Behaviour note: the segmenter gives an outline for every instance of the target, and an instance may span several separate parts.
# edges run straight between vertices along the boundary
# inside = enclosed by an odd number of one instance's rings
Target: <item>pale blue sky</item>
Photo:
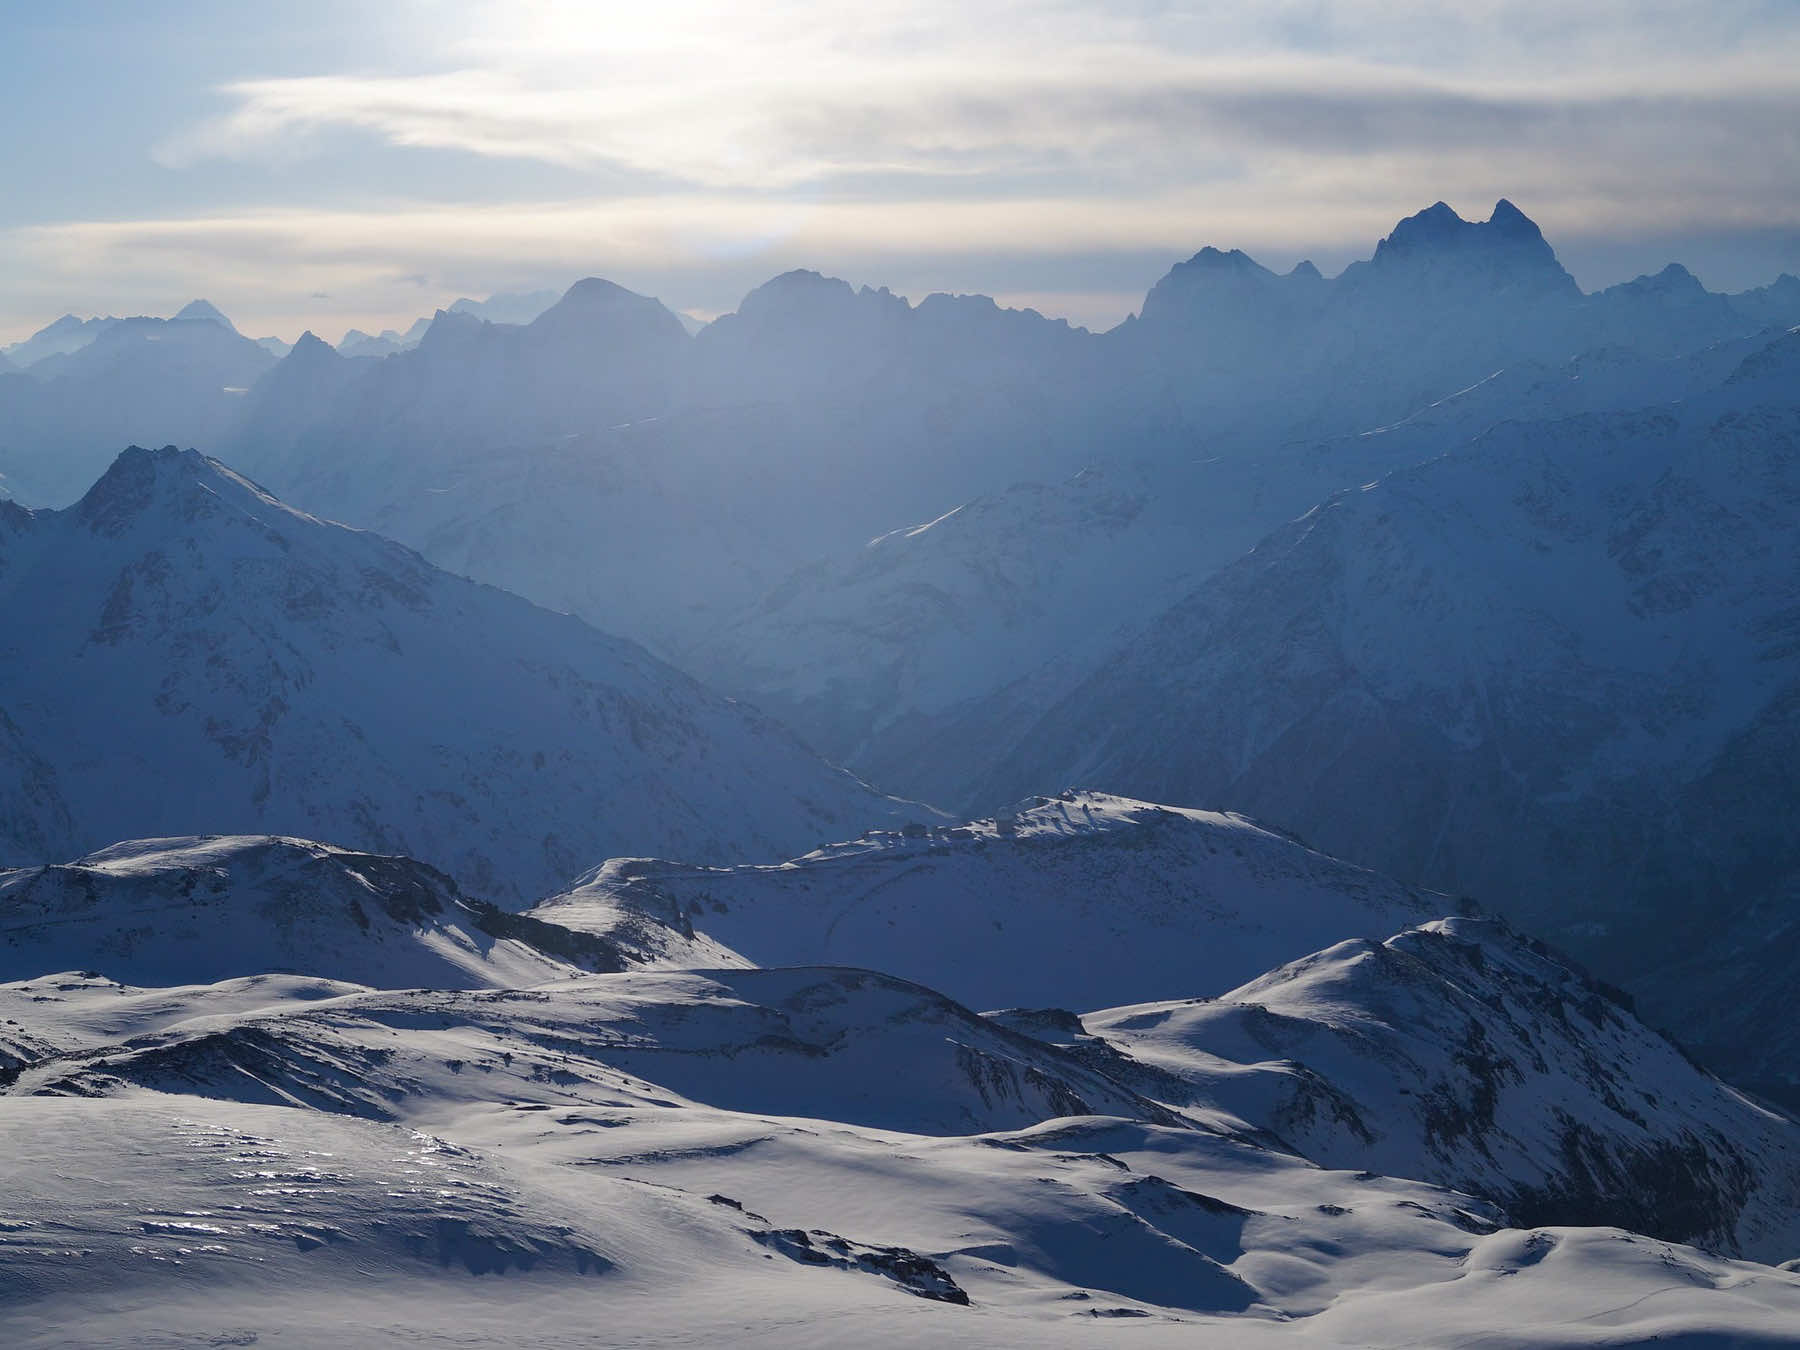
[[[1535,218],[1590,288],[1680,259],[1717,287],[1739,289],[1800,265],[1800,0],[1586,0],[1581,6],[1532,0],[1265,0],[1243,3],[868,0],[855,7],[791,1],[662,0],[657,6],[441,0],[254,6],[217,0],[63,0],[51,6],[0,0],[0,84],[9,94],[0,213],[0,341],[18,338],[61,312],[162,312],[203,293],[255,334],[402,323],[459,295],[556,285],[596,273],[703,315],[731,308],[748,287],[797,264],[917,295],[933,289],[982,290],[1099,327],[1118,321],[1171,262],[1207,244],[1242,247],[1274,266],[1311,254],[1329,271],[1366,252],[1396,218],[1441,197],[1473,217],[1507,195]]]

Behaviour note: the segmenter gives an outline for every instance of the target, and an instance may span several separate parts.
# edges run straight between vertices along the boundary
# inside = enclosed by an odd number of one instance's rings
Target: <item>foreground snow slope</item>
[[[977,1007],[1029,1004],[1092,1007],[1121,999],[1218,993],[1317,946],[1353,935],[1378,938],[1444,912],[1455,902],[1344,864],[1236,815],[1160,806],[1096,792],[1071,792],[1030,802],[1017,812],[952,827],[877,832],[776,865],[712,868],[644,859],[612,859],[530,912],[538,918],[601,935],[637,911],[687,925],[764,965],[826,962],[877,967],[933,986]]]
[[[547,893],[598,857],[644,847],[718,861],[787,854],[906,809],[820,761],[776,724],[697,685],[634,645],[439,570],[397,545],[293,511],[220,464],[189,451],[132,449],[69,511],[32,513],[0,507],[0,857],[17,864],[73,855],[120,839],[215,831],[319,836],[371,851],[408,854],[450,871],[475,895],[504,903]]]
[[[1697,1067],[1636,1019],[1619,992],[1598,984],[1558,956],[1491,921],[1458,918],[1434,922],[1383,941],[1349,940],[1282,967],[1215,999],[1143,1004],[1088,1014],[1077,1024],[1006,1020],[1070,1047],[1148,1094],[1178,1105],[1207,1105],[1266,1129],[1314,1161],[1427,1179],[1489,1197],[1526,1223],[1609,1223],[1778,1261],[1800,1253],[1800,1123],[1744,1096]]]
[[[1322,1169],[1265,1141],[1183,1124],[1055,1049],[1005,1032],[915,987],[851,971],[595,976],[531,991],[351,995],[282,1010],[216,1012],[242,991],[193,995],[195,1019],[25,1068],[0,1106],[0,1316],[13,1346],[208,1344],[534,1344],[933,1345],[1193,1345],[1196,1336],[1235,1344],[1400,1345],[1503,1336],[1508,1344],[1783,1343],[1800,1317],[1800,1278],[1610,1229],[1504,1229],[1485,1202],[1424,1183]],[[38,1008],[76,1023],[120,994],[93,983]],[[1126,1115],[1057,1117],[1060,1092],[1071,1087]]]
[[[634,973],[508,991],[365,993],[250,1012],[203,1016],[124,1039],[96,1063],[91,1047],[20,1067],[15,1091],[101,1093],[128,1083],[174,1092],[301,1104],[384,1119],[455,1101],[531,1100],[552,1104],[574,1096],[620,1104],[673,1104],[670,1096],[734,1109],[853,1122],[878,1128],[947,1134],[1023,1126],[1064,1114],[1122,1114],[1173,1123],[1175,1116],[1048,1045],[991,1024],[930,990],[872,972],[818,969]],[[75,989],[64,993],[79,1006],[111,991]],[[13,1000],[35,991],[13,985]]]

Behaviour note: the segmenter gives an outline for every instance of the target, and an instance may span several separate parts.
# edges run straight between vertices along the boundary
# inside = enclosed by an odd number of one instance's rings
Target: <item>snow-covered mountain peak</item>
[[[516,903],[548,893],[595,859],[645,847],[719,861],[790,855],[822,839],[912,810],[820,760],[777,724],[703,688],[638,647],[508,594],[440,571],[398,544],[294,511],[215,460],[173,448],[127,451],[73,511],[32,513],[4,561],[0,632],[33,635],[7,651],[11,755],[0,757],[0,801],[16,782],[20,811],[0,811],[0,857],[35,862],[125,838],[207,831],[301,835],[425,859],[454,873],[479,894]]]
[[[1495,1200],[1518,1222],[1608,1224],[1778,1260],[1800,1243],[1800,1123],[1750,1100],[1699,1069],[1634,1015],[1629,1000],[1553,951],[1493,920],[1450,916],[1378,941],[1348,940],[1284,965],[1218,998],[1117,1008],[1083,1017],[1084,1028],[1153,1070],[1189,1085],[1186,1094],[1163,1079],[1162,1098],[1174,1104],[1206,1104],[1266,1129],[1317,1163],[1425,1178]],[[1066,1044],[1067,1032],[1046,1024],[1048,1039]]]
[[[423,863],[280,836],[196,836],[120,842],[68,864],[0,871],[0,982],[29,979],[59,970],[82,969],[131,986],[164,987],[207,984],[236,977],[283,972],[378,987],[486,988],[530,985],[587,971],[616,971],[641,958],[638,948],[519,919],[463,895],[452,878]]]
[[[75,518],[95,534],[114,538],[142,525],[156,532],[184,532],[196,522],[231,510],[241,516],[272,511],[308,520],[229,468],[191,448],[183,450],[171,445],[157,449],[129,446],[73,508]]]

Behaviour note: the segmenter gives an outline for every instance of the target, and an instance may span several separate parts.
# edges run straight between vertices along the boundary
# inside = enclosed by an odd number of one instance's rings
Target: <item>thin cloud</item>
[[[1362,256],[1399,215],[1441,197],[1478,216],[1501,194],[1520,202],[1556,240],[1790,227],[1800,214],[1800,26],[1794,7],[1732,0],[1700,6],[1668,0],[1474,0],[1451,8],[1424,0],[1266,0],[1254,5],[1125,0],[866,0],[853,19],[818,3],[675,0],[634,8],[535,1],[396,0],[398,38],[356,70],[226,82],[222,114],[167,134],[154,153],[196,185],[233,179],[216,161],[282,162],[282,191],[343,210],[230,208],[191,218],[54,222],[1,237],[0,287],[19,308],[53,295],[162,293],[230,284],[270,299],[270,314],[304,314],[312,292],[359,296],[400,321],[435,287],[457,293],[601,271],[704,312],[731,308],[742,289],[786,265],[816,266],[879,282],[896,275],[982,285],[975,259],[1017,259],[996,289],[1036,296],[1091,324],[1130,291],[1116,268],[1099,281],[1076,259],[1140,259],[1147,276],[1208,242],[1264,254]],[[427,164],[435,205],[378,199],[357,187],[404,163],[414,184]]]
[[[745,80],[732,87],[548,87],[524,73],[474,70],[409,77],[324,76],[237,84],[228,90],[240,103],[230,115],[165,143],[158,152],[167,164],[303,151],[330,130],[362,132],[391,147],[447,149],[484,157],[536,160],[575,168],[606,166],[697,188],[761,191],[830,186],[850,178],[1048,177],[1093,190],[1148,176],[1231,177],[1243,156],[1270,152],[1359,157],[1455,149],[1476,152],[1526,145],[1572,157],[1669,157],[1699,142],[1797,168],[1794,129],[1800,122],[1800,91],[1755,69],[1687,74],[1653,89],[1614,79],[1578,85],[1449,84],[1415,75],[1336,63],[1268,62],[1234,65],[1117,62],[1115,68],[1077,73],[916,71],[904,78],[841,76],[809,82]]]

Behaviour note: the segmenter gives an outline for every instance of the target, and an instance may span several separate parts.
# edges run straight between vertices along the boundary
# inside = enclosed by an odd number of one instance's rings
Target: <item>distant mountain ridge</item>
[[[771,280],[695,337],[661,306],[566,309],[591,281],[523,330],[447,313],[417,348],[376,367],[276,371],[248,400],[230,458],[311,510],[391,533],[438,561],[634,637],[705,680],[776,710],[824,753],[920,796],[968,803],[969,773],[947,761],[1010,683],[1054,666],[1063,672],[1032,697],[1061,697],[1132,627],[1319,498],[1440,452],[1487,406],[1513,416],[1638,406],[1698,387],[1708,351],[1749,341],[1783,315],[1800,323],[1800,285],[1712,296],[1681,269],[1583,296],[1533,222],[1503,200],[1487,221],[1464,221],[1442,202],[1399,223],[1368,260],[1329,280],[1307,266],[1279,278],[1240,251],[1202,250],[1154,286],[1138,319],[1098,335],[968,296],[901,297],[801,270]],[[1089,470],[1141,505],[1132,521],[1010,521],[1025,493],[1058,494]],[[1417,419],[1487,385],[1447,427],[1433,441]],[[1023,526],[1057,542],[1020,557]],[[974,503],[1005,505],[973,520]]]

